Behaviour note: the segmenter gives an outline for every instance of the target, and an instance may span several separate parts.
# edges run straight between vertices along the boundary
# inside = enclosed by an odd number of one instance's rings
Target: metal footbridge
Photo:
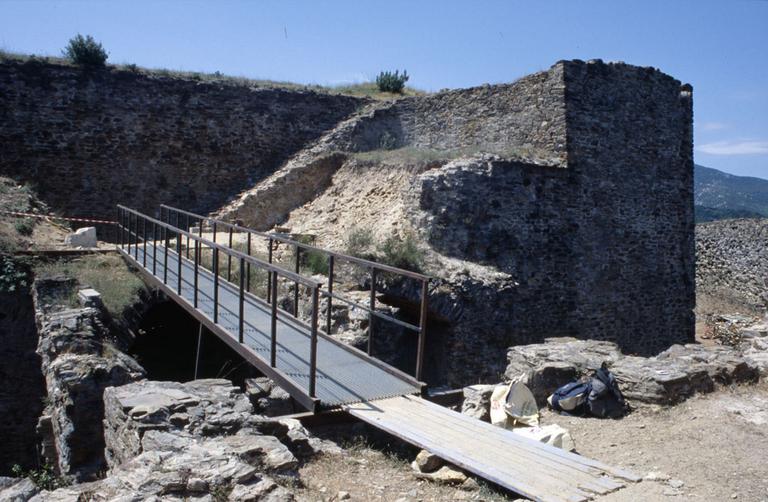
[[[287,391],[294,399],[312,412],[340,408],[357,418],[431,452],[464,469],[536,501],[583,502],[614,491],[640,479],[634,474],[561,450],[423,400],[425,384],[421,382],[427,323],[428,276],[314,247],[280,234],[266,233],[163,205],[158,219],[118,205],[119,253],[138,269],[148,283],[160,289],[249,362]],[[373,341],[380,322],[391,322],[414,332],[418,337],[416,363],[412,376],[372,357]],[[363,352],[331,337],[333,302],[343,302],[368,314],[368,348]],[[409,289],[419,324],[412,324],[377,310],[377,287],[383,275],[416,283]],[[366,304],[333,290],[349,264],[366,272],[369,292]],[[327,280],[319,281],[302,273],[302,264],[309,258],[324,261]],[[275,258],[280,252],[289,255],[292,271]],[[321,309],[326,315],[321,327]]]

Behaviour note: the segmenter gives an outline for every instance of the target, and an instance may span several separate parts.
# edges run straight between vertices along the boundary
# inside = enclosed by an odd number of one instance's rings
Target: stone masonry
[[[212,211],[275,170],[285,159],[337,124],[366,101],[357,98],[305,91],[255,87],[142,74],[118,69],[88,70],[73,66],[33,61],[0,61],[0,144],[4,145],[0,161],[0,173],[34,183],[40,196],[55,210],[68,216],[114,218],[115,204],[122,203],[153,212],[159,203],[171,203],[199,211]]]
[[[277,223],[327,189],[350,153],[393,148],[429,149],[453,152],[455,161],[438,165],[415,176],[405,201],[408,224],[417,230],[423,245],[444,259],[485,269],[488,273],[465,273],[442,265],[426,271],[438,278],[430,300],[430,315],[448,329],[429,343],[431,356],[444,367],[436,378],[451,383],[497,379],[504,369],[503,351],[510,345],[540,341],[554,335],[615,341],[623,351],[650,354],[693,339],[694,247],[692,131],[692,88],[658,70],[619,63],[560,61],[549,69],[506,84],[450,91],[375,104],[362,99],[304,91],[241,87],[141,75],[115,70],[90,72],[72,67],[31,62],[0,63],[0,138],[5,146],[0,172],[36,180],[54,208],[73,212],[94,211],[111,217],[114,203],[126,200],[141,210],[166,200],[197,211],[219,208],[218,214],[262,229]]]

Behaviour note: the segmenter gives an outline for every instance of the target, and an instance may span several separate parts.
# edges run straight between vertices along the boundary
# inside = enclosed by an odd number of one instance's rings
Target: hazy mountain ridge
[[[709,221],[730,218],[751,218],[768,217],[768,180],[760,178],[731,175],[715,169],[695,164],[694,177],[694,199],[697,222]]]

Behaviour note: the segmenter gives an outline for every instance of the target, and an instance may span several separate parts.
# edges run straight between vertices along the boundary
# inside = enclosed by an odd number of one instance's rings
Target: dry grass
[[[378,88],[377,84],[373,82],[364,82],[366,83],[353,84],[330,87],[328,89],[339,94],[368,97],[373,99],[386,100],[399,99],[405,97],[429,95],[426,91],[421,90],[410,87],[406,87],[402,93],[381,92]]]
[[[412,500],[433,501],[456,500],[472,500],[492,502],[511,500],[515,498],[478,480],[479,488],[467,490],[457,486],[443,485],[416,478],[412,469],[409,465],[417,450],[393,439],[389,445],[369,442],[359,437],[340,442],[343,448],[343,455],[328,455],[317,458],[301,467],[299,473],[304,488],[296,490],[297,501],[332,500],[341,491],[349,492],[351,501],[377,500],[382,501]]]
[[[139,291],[145,287],[141,279],[130,270],[122,258],[116,255],[90,255],[70,260],[60,260],[38,263],[34,270],[36,277],[41,278],[63,276],[75,279],[81,287],[91,287],[101,293],[103,302],[108,311],[114,316],[120,316],[126,308],[138,300]]]
[[[11,254],[19,250],[42,246],[49,247],[54,243],[63,242],[66,231],[61,226],[49,221],[33,218],[4,215],[0,219],[0,253]],[[10,178],[0,176],[0,211],[24,212],[42,214],[50,214],[50,209],[37,198],[32,187],[26,184],[21,184]]]
[[[425,91],[407,87],[402,94],[380,92],[374,82],[337,86],[324,86],[316,84],[303,84],[265,79],[256,79],[239,76],[225,75],[219,72],[210,73],[168,69],[164,68],[146,68],[133,64],[111,64],[107,63],[106,68],[111,71],[126,72],[151,77],[210,82],[224,85],[254,88],[278,88],[292,90],[308,90],[322,93],[354,96],[385,100],[397,99],[410,96],[425,95]],[[23,54],[0,50],[0,62],[11,61],[49,63],[73,67],[77,66],[66,58]]]
[[[548,153],[534,148],[512,147],[503,148],[492,145],[486,145],[447,150],[440,150],[425,148],[406,147],[394,149],[382,149],[353,153],[354,158],[361,161],[395,166],[410,165],[419,165],[436,162],[447,162],[458,158],[467,157],[483,154],[489,154],[496,155],[504,159],[513,160],[530,161],[543,158],[552,157]]]

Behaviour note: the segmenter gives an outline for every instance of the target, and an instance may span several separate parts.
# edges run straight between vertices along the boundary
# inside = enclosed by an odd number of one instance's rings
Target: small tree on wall
[[[63,55],[69,59],[74,63],[79,65],[93,67],[103,67],[108,57],[108,54],[103,47],[101,43],[97,42],[92,36],[88,35],[85,37],[79,34],[69,40],[68,44],[63,51]]]
[[[409,78],[405,69],[401,75],[398,70],[397,70],[393,72],[387,71],[382,71],[376,79],[376,84],[381,92],[402,93],[405,85]]]

